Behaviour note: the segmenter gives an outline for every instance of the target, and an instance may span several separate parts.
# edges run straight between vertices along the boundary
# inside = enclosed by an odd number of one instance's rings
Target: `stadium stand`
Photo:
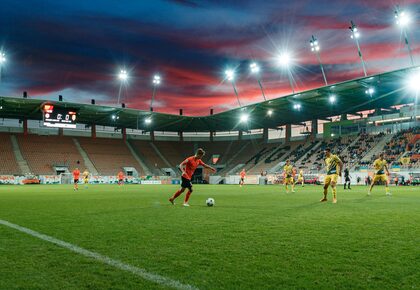
[[[168,164],[162,159],[156,151],[156,147],[149,141],[133,140],[129,140],[129,142],[135,151],[138,155],[152,172],[153,174],[158,175],[165,175],[161,170],[163,168],[167,168]],[[173,166],[168,166],[171,167]]]
[[[15,174],[21,174],[16,158],[13,152],[12,143],[11,144],[10,134],[6,133],[0,133],[0,157],[1,155],[0,162],[0,174],[6,174],[4,175]]]
[[[77,139],[82,147],[86,152],[100,175],[114,175],[125,167],[134,167],[140,176],[144,173],[140,165],[135,159],[122,139],[100,138],[87,138],[79,137]]]
[[[67,167],[70,172],[73,168],[78,167],[81,169],[86,167],[81,156],[74,145],[71,137],[59,136],[26,135],[19,134],[16,136],[23,156],[27,162],[33,174],[47,174],[45,175],[56,174],[53,166]],[[81,164],[76,164],[78,160]]]
[[[383,152],[390,165],[408,169],[420,167],[420,131],[418,127],[396,133],[362,134],[330,139],[309,139],[284,143],[265,143],[261,139],[247,140],[203,142],[195,141],[176,142],[172,141],[153,141],[127,139],[134,151],[129,150],[127,145],[123,139],[77,137],[76,139],[85,152],[89,161],[94,165],[100,175],[114,175],[124,167],[134,167],[140,176],[145,174],[143,169],[147,167],[153,175],[168,175],[168,169],[173,171],[169,175],[179,175],[178,164],[187,157],[193,155],[196,149],[201,147],[206,150],[205,162],[216,166],[219,170],[217,174],[221,176],[236,174],[242,169],[246,170],[248,174],[259,174],[263,172],[280,172],[285,160],[290,159],[296,169],[302,169],[307,173],[316,174],[324,171],[324,155],[323,150],[328,147],[340,157],[348,169],[370,169],[373,161],[379,152]],[[86,168],[84,160],[74,142],[74,137],[1,133],[0,149],[2,153],[0,174],[22,174],[31,173],[39,175],[56,174],[54,166],[66,167],[71,171],[74,167]],[[28,164],[30,172],[22,172],[13,150],[12,136],[16,136],[22,156]],[[137,155],[138,159],[133,156]]]

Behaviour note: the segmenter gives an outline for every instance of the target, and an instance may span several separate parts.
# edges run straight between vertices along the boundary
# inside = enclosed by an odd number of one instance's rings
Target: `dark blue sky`
[[[316,58],[309,50],[309,38],[315,33],[321,44],[321,55],[329,81],[332,83],[363,76],[354,41],[350,40],[349,21],[354,19],[363,34],[360,40],[369,74],[405,67],[410,64],[406,49],[402,42],[401,31],[395,24],[393,13],[396,3],[410,12],[413,22],[408,32],[416,59],[420,62],[420,35],[419,22],[420,0],[402,1],[381,0],[255,1],[203,1],[183,0],[174,1],[28,1],[0,1],[0,43],[7,56],[0,85],[0,95],[19,96],[24,89],[33,97],[55,98],[61,93],[67,101],[88,102],[93,97],[103,104],[115,104],[120,86],[116,76],[120,68],[126,68],[130,74],[129,82],[122,93],[123,101],[130,107],[145,109],[149,106],[152,91],[151,80],[154,73],[160,73],[164,81],[156,96],[156,110],[173,113],[182,107],[186,114],[206,114],[211,107],[218,111],[234,107],[236,102],[231,85],[223,81],[223,72],[228,68],[236,68],[238,73],[237,86],[242,103],[256,102],[262,99],[257,82],[248,74],[249,60],[255,60],[263,67],[262,82],[270,99],[291,93],[287,77],[275,63],[275,56],[285,48],[292,53],[296,62],[293,73],[298,91],[322,85],[322,78]]]

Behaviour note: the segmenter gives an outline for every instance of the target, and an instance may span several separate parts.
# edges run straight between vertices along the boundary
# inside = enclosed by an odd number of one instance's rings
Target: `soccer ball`
[[[206,201],[207,206],[211,207],[214,206],[215,202],[213,198],[208,198]]]

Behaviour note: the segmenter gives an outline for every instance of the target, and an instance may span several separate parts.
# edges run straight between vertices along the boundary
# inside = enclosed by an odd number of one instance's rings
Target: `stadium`
[[[177,113],[169,112],[159,105],[160,91],[169,73],[152,77],[150,106],[140,108],[126,95],[135,81],[132,70],[119,69],[116,78],[119,83],[118,97],[110,103],[103,101],[101,93],[84,99],[60,94],[44,97],[22,86],[13,84],[8,73],[10,62],[6,49],[0,48],[0,216],[0,289],[323,289],[417,289],[420,285],[418,253],[420,204],[420,67],[415,61],[420,49],[410,42],[405,11],[397,5],[394,16],[402,36],[403,56],[410,64],[369,74],[359,41],[361,27],[351,21],[348,33],[357,59],[347,80],[328,81],[328,66],[322,63],[318,38],[309,34],[307,47],[322,85],[300,88],[296,71],[297,61],[284,52],[276,57],[288,93],[266,93],[280,84],[276,82],[267,89],[262,77],[263,62],[255,58],[223,71],[221,78],[235,104],[217,111],[203,99],[198,100],[208,113],[186,114],[193,108],[176,106]],[[257,89],[258,100],[244,101],[240,88],[250,81]],[[413,16],[419,5],[411,5],[411,34],[418,36],[418,23]],[[239,82],[244,70],[249,70],[250,80]]]

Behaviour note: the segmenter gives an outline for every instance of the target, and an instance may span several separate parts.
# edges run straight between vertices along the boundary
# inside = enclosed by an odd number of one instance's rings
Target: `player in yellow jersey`
[[[325,157],[326,155],[325,162],[326,166],[327,174],[324,181],[324,193],[323,191],[324,197],[319,201],[323,202],[327,201],[328,187],[331,186],[333,195],[333,203],[337,203],[337,191],[336,186],[338,179],[339,176],[341,176],[341,170],[343,167],[343,163],[337,155],[331,154],[331,152],[330,148],[326,148],[325,151]]]
[[[379,157],[379,158],[374,161],[373,165],[375,172],[375,173],[373,178],[369,189],[368,194],[370,196],[375,183],[382,181],[385,183],[385,187],[386,195],[391,197],[391,193],[389,192],[388,181],[388,177],[390,174],[388,169],[387,162],[384,158],[384,154],[380,152]],[[385,173],[386,170],[386,175]]]
[[[302,168],[299,172],[298,178],[296,183],[301,183],[301,186],[304,187],[304,182],[303,171]]]
[[[288,186],[290,183],[293,194],[295,192],[294,189],[294,180],[293,175],[294,177],[294,171],[293,167],[290,163],[290,160],[286,160],[286,164],[283,169],[284,169],[284,182],[287,194],[289,191]]]
[[[84,187],[87,188],[89,183],[89,176],[90,174],[88,170],[86,168],[85,170],[82,174],[84,183]]]

